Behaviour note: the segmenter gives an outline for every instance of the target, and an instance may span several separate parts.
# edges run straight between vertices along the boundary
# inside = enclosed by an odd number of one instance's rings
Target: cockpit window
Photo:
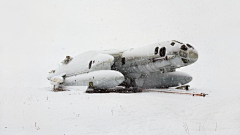
[[[156,47],[155,50],[154,54],[157,55],[158,53],[159,47]]]
[[[188,47],[194,49],[190,44],[186,44]]]
[[[184,45],[183,45],[179,48],[182,50],[187,51],[189,49]]]
[[[160,57],[164,57],[166,53],[166,49],[167,48],[163,47],[161,48],[159,53]]]

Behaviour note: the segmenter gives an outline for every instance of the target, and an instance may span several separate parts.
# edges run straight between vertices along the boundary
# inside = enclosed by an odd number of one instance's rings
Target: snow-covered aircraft
[[[193,46],[189,44],[185,44],[175,40],[170,41],[161,42],[141,47],[133,48],[122,50],[89,51],[78,55],[74,57],[67,56],[63,61],[61,66],[56,69],[51,71],[46,79],[50,80],[51,84],[58,87],[67,86],[87,86],[96,90],[106,90],[118,86],[125,86],[126,89],[131,87],[135,89],[142,88],[164,88],[180,86],[188,83],[192,80],[191,76],[187,74],[182,72],[176,71],[176,69],[189,65],[197,61],[198,57],[197,50]]]

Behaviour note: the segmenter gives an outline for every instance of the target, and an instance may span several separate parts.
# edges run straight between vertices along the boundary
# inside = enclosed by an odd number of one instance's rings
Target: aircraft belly
[[[160,88],[169,87],[173,87],[181,85],[183,85],[190,82],[192,79],[193,78],[189,75],[185,73],[179,72],[170,72],[168,73],[162,73],[164,74],[157,73],[153,73],[149,75],[147,75],[143,84],[141,87],[144,88]]]

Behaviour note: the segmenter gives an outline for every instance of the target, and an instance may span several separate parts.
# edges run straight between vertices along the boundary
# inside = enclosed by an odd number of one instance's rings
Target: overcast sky
[[[121,0],[112,1],[100,0],[95,1],[91,0],[54,0],[0,0],[0,59],[1,63],[0,70],[0,87],[45,87],[51,85],[46,78],[49,71],[56,68],[65,57],[67,55],[74,56],[88,50],[101,49],[110,49],[126,47],[135,47],[149,44],[161,41],[165,41],[174,39],[186,43],[192,44],[199,51],[199,60],[194,64],[188,67],[183,68],[182,71],[190,73],[193,77],[192,86],[198,88],[202,88],[211,86],[213,87],[228,83],[235,85],[239,82],[235,80],[240,79],[239,71],[240,61],[239,63],[240,45],[239,41],[240,35],[240,0],[203,0],[155,0]]]

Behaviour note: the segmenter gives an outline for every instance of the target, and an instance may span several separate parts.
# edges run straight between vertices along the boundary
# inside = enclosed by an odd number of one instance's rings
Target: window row
[[[154,53],[156,56],[158,53],[160,57],[164,57],[166,54],[166,48],[164,47],[160,48],[160,51],[158,46],[157,48],[156,46]]]

